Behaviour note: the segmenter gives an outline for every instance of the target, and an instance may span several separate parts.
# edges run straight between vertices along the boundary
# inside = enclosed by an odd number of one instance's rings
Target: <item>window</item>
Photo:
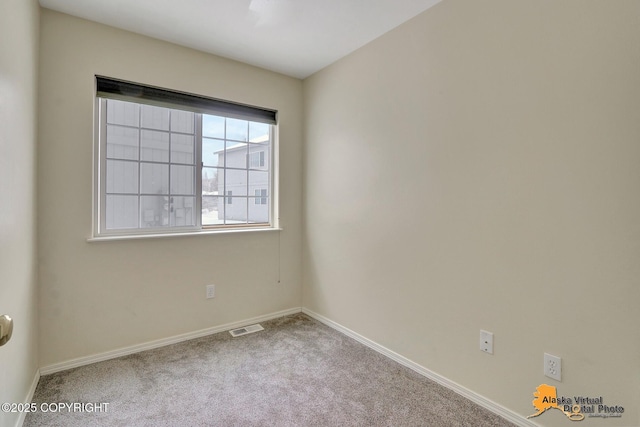
[[[255,192],[255,204],[259,204],[266,205],[267,203],[267,190],[265,189],[256,189]]]
[[[252,168],[259,168],[264,167],[265,158],[264,155],[264,151],[256,151],[258,152],[253,152],[248,155],[250,160],[249,163],[249,167]]]
[[[97,109],[95,225],[95,236],[182,232],[234,227],[272,227],[273,167],[272,157],[276,111],[253,107],[101,77],[97,77]]]

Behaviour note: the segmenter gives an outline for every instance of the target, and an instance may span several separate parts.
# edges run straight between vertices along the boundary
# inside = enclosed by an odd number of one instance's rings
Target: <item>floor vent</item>
[[[233,337],[237,337],[256,332],[264,330],[264,328],[259,324],[255,324],[253,325],[247,326],[228,331],[230,332],[230,333]]]

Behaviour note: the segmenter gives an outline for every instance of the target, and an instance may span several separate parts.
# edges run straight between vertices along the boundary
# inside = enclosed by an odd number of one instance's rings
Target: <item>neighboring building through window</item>
[[[273,165],[271,161],[273,126],[275,122],[275,112],[177,92],[173,92],[116,80],[98,77],[98,144],[96,200],[96,235],[158,233],[199,230],[210,227],[271,226],[272,186]],[[138,92],[131,90],[132,84]],[[137,93],[135,97],[126,93]]]

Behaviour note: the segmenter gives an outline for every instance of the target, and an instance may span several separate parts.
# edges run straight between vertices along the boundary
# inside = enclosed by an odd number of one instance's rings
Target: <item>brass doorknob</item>
[[[0,318],[0,346],[6,344],[10,339],[12,334],[13,324],[13,320],[7,315],[2,315]]]

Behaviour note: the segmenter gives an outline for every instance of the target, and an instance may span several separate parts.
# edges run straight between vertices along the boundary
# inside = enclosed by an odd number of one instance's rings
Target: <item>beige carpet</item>
[[[76,412],[65,410],[53,413],[29,413],[23,426],[336,426],[458,426],[489,427],[514,425],[464,398],[381,355],[352,339],[302,314],[297,314],[263,323],[264,331],[236,338],[226,332],[42,377],[37,387],[33,402],[38,405],[57,402],[95,404],[106,402],[106,412]]]

